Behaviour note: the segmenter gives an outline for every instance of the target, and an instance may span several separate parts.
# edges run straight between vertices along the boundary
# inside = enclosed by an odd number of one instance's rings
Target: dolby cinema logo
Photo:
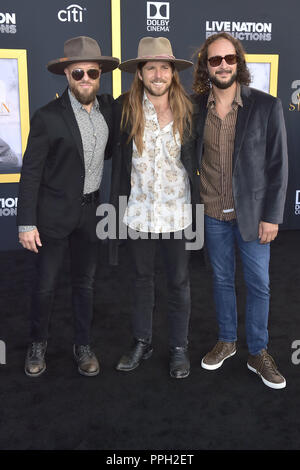
[[[170,22],[170,2],[147,2],[147,31],[164,32],[169,32]]]
[[[300,215],[300,190],[296,190],[295,205],[295,215]]]

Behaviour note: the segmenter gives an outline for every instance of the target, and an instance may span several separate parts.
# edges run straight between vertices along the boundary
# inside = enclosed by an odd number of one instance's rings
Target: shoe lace
[[[267,368],[268,369],[273,372],[277,374],[277,367],[275,362],[271,355],[268,354],[266,350],[262,350],[261,355],[260,355],[258,364],[257,369],[258,372],[261,373],[263,369]]]
[[[43,348],[43,343],[41,342],[35,343],[37,342],[33,342],[31,345],[31,356],[36,355],[38,356],[42,354]]]
[[[80,355],[81,354],[85,354],[89,356],[90,357],[92,357],[93,354],[90,348],[90,345],[81,345],[79,348]]]
[[[224,342],[220,341],[218,341],[213,348],[211,352],[217,355],[218,354],[223,350],[224,346]]]
[[[173,361],[181,360],[185,358],[185,353],[186,355],[187,349],[185,348],[178,348],[174,347],[172,351],[172,357]]]

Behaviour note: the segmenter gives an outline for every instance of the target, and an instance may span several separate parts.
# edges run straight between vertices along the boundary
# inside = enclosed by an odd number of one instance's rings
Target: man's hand
[[[36,253],[38,253],[37,245],[38,246],[42,246],[40,239],[39,233],[37,229],[35,229],[30,231],[24,232],[19,232],[19,241],[22,245],[25,248]]]
[[[259,224],[259,232],[258,236],[261,244],[265,244],[270,242],[274,240],[276,237],[278,233],[278,224],[274,224],[266,222],[261,221]]]

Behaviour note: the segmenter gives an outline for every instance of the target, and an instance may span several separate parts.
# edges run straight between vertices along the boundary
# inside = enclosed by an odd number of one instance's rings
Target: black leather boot
[[[126,354],[122,356],[119,362],[116,367],[117,370],[122,371],[129,371],[133,370],[139,366],[142,360],[150,358],[152,354],[153,350],[152,345],[141,339],[136,339],[138,340],[134,340],[134,344],[131,350]]]
[[[89,345],[73,345],[73,352],[75,360],[78,366],[79,373],[85,376],[94,376],[98,375],[100,369],[98,360],[95,354],[91,349]]]
[[[46,369],[45,356],[47,345],[47,341],[40,342],[35,342],[31,343],[27,350],[25,362],[25,372],[27,376],[33,377],[37,377],[41,375]]]
[[[170,373],[171,377],[176,378],[184,378],[189,376],[190,370],[190,363],[187,346],[183,347],[174,347],[170,349]]]

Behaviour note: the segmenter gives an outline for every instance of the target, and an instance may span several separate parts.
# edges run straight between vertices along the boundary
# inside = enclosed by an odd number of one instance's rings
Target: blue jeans
[[[246,330],[246,336],[249,353],[253,355],[258,354],[262,349],[267,347],[268,337],[269,290],[269,274],[270,244],[260,244],[259,240],[245,242],[242,238],[236,220],[230,221],[221,221],[205,215],[205,243],[213,271],[214,297],[219,328],[219,340],[229,342],[237,341],[237,312],[235,288],[235,246],[237,245],[241,258],[245,282],[247,289],[245,326]]]

